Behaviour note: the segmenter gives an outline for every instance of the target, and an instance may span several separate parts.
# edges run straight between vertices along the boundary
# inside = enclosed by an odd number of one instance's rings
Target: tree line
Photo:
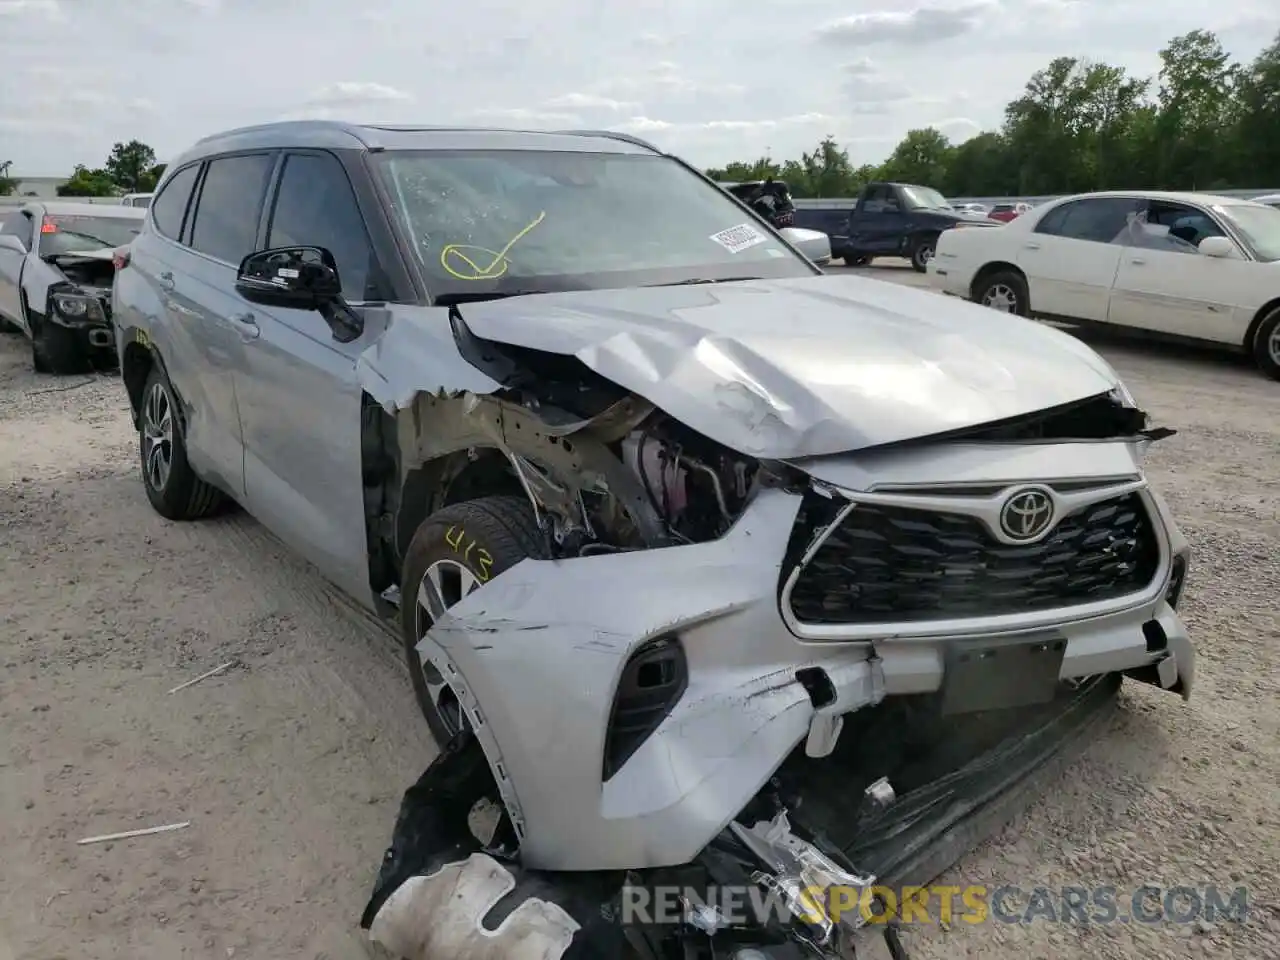
[[[56,188],[59,197],[104,197],[117,196],[125,193],[148,192],[154,189],[165,167],[157,162],[154,149],[138,140],[115,143],[101,167],[93,168],[77,164],[70,179]],[[11,195],[17,191],[20,181],[8,175],[12,165],[11,161],[0,162],[0,196]]]
[[[1280,181],[1280,33],[1250,64],[1234,63],[1213,32],[1199,29],[1172,39],[1160,53],[1161,68],[1154,78],[1135,77],[1123,68],[1083,58],[1059,57],[1031,76],[1021,96],[1006,105],[1002,127],[954,145],[935,128],[911,129],[883,164],[856,166],[832,136],[798,158],[779,162],[768,156],[706,171],[713,179],[735,181],[782,178],[797,197],[851,197],[871,180],[890,180],[931,186],[948,196],[1034,196],[1116,189],[1218,190],[1275,187]]]

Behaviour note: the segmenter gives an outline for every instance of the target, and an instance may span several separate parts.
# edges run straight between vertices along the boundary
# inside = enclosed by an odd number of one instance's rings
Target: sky
[[[1000,123],[1005,105],[1054,55],[1088,56],[1150,76],[1158,67],[1157,51],[1169,38],[1195,28],[1213,29],[1237,58],[1250,59],[1280,30],[1280,5],[1273,0],[795,0],[436,0],[0,0],[0,162],[11,159],[13,176],[61,176],[80,163],[99,167],[114,142],[136,138],[152,145],[161,161],[173,158],[201,137],[229,128],[287,118],[317,117],[369,122],[610,129],[634,133],[703,167],[762,156],[794,157],[833,135],[859,164],[880,162],[909,128],[934,125],[957,142]]]

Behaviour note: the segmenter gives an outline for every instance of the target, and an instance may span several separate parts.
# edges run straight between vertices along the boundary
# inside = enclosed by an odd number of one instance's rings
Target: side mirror
[[[363,320],[345,303],[335,260],[330,251],[322,247],[296,246],[269,249],[250,254],[241,261],[234,289],[247,301],[269,307],[318,311],[329,325],[335,338],[344,343],[357,339],[363,329]]]
[[[248,301],[266,306],[293,309],[316,310],[341,298],[341,285],[334,259],[329,251],[319,247],[287,247],[265,250],[250,254],[241,262],[235,286],[238,293]]]
[[[20,238],[11,234],[0,234],[0,250],[4,250],[23,254],[30,252]]]
[[[1222,236],[1215,236],[1202,239],[1198,247],[1200,254],[1216,258],[1233,259],[1237,257],[1237,251],[1235,245],[1229,238]]]
[[[824,232],[792,227],[784,227],[779,231],[780,235],[796,248],[807,258],[818,266],[824,266],[830,263],[832,256],[830,237]]]

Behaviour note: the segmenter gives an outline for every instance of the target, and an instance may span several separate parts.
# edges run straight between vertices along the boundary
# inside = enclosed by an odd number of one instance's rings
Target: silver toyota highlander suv
[[[1007,811],[999,802],[1044,762],[1083,742],[1125,676],[1189,696],[1195,655],[1177,610],[1189,548],[1142,469],[1144,450],[1170,431],[1153,429],[1111,367],[1078,339],[1030,321],[860,276],[823,274],[795,243],[681,160],[622,134],[379,127],[296,121],[205,138],[169,166],[113,288],[113,314],[124,382],[137,421],[144,492],[163,517],[191,521],[233,500],[315,564],[338,588],[399,625],[419,704],[444,750],[406,796],[363,923],[389,949],[414,958],[489,957],[494,935],[509,957],[839,957],[863,931],[866,914],[805,910],[799,891],[869,891],[873,882],[928,881]],[[630,922],[620,898],[668,884],[695,890],[749,886],[781,899],[782,913],[745,924],[685,897],[679,917]],[[487,837],[467,828],[469,812],[488,798],[502,814]]]

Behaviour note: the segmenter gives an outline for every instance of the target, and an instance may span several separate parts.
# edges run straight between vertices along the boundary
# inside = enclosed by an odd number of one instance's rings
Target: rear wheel
[[[199,479],[188,462],[174,392],[162,369],[157,365],[151,369],[143,390],[142,405],[138,419],[139,444],[143,482],[148,500],[160,515],[170,520],[179,521],[198,519],[211,513],[222,501],[222,494],[215,488]]]
[[[1263,319],[1256,332],[1253,345],[1254,358],[1260,369],[1272,379],[1280,380],[1280,308],[1275,308]]]
[[[1025,278],[1013,271],[1001,271],[991,274],[980,281],[975,287],[973,301],[998,311],[1025,317],[1029,315],[1029,293]]]
[[[547,559],[549,554],[528,500],[512,496],[494,496],[449,505],[428,517],[416,531],[406,554],[402,574],[400,620],[402,639],[416,699],[436,741],[443,745],[469,727],[457,697],[434,665],[423,662],[416,648],[441,614],[486,582],[526,558]]]

